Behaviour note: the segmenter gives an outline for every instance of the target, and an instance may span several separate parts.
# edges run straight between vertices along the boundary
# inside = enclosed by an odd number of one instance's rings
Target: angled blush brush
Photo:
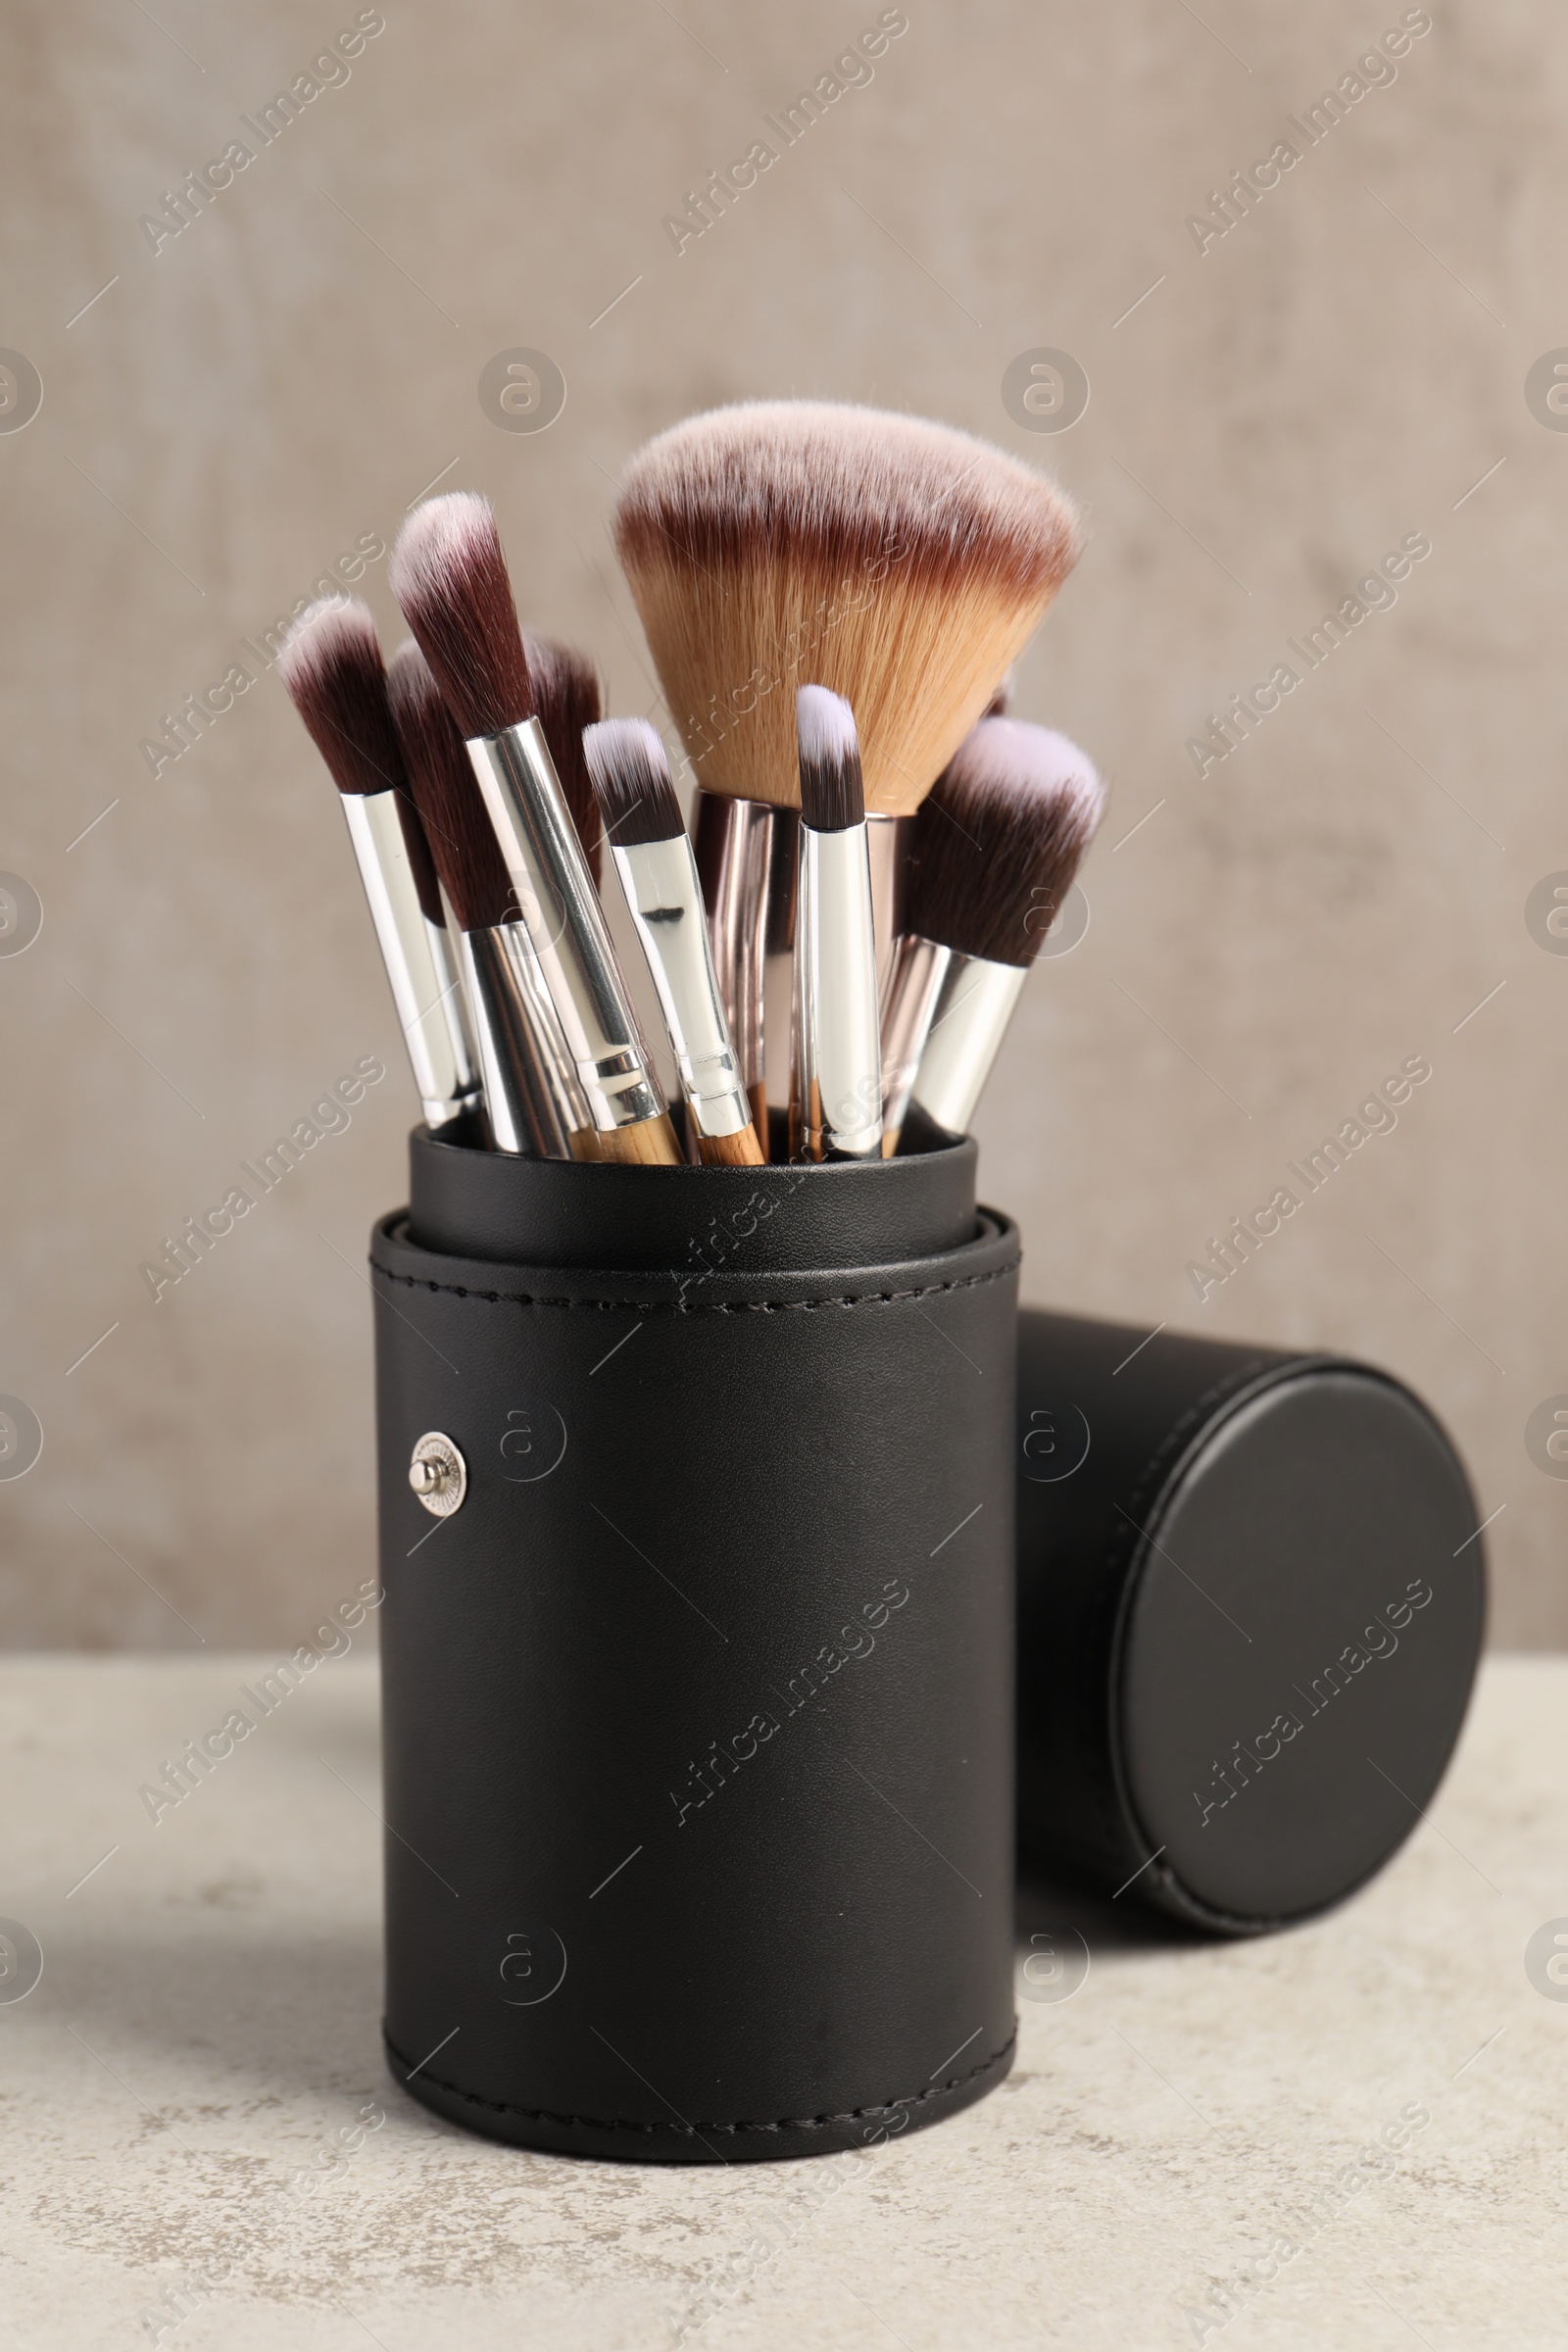
[[[406,766],[393,725],[380,649],[368,608],[357,600],[329,599],[312,606],[289,635],[278,662],[285,685],[338,790],[426,1122],[433,1133],[480,1105],[480,1078],[428,845],[409,787]]]
[[[798,692],[801,800],[799,896],[796,936],[795,1077],[791,1101],[791,1156],[813,1159],[873,1157],[881,1152],[882,1132],[877,983],[871,882],[855,717],[844,698],[811,684]]]
[[[947,1131],[964,1135],[1035,957],[1070,887],[1103,811],[1104,788],[1086,756],[1057,732],[1002,717],[987,717],[967,737],[914,822],[907,933],[901,939],[883,1014],[882,1039],[887,1087],[883,1150],[893,1155],[911,1101]]]
[[[611,719],[588,727],[583,739],[585,760],[603,816],[603,827],[644,953],[679,1070],[681,1087],[704,1164],[761,1165],[765,1157],[753,1124],[752,1105],[738,1069],[717,986],[696,861],[683,824],[662,743],[656,729],[644,719]]]
[[[390,575],[395,594],[462,736],[532,945],[539,980],[555,1013],[592,1120],[594,1150],[574,1144],[574,1155],[669,1165],[681,1156],[619,970],[588,866],[536,712],[534,695],[495,517],[483,500],[462,493],[426,500],[406,521],[394,551]]]

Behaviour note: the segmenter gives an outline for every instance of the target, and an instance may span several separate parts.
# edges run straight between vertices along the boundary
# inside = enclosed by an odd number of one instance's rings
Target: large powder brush
[[[984,441],[912,416],[834,404],[777,401],[717,410],[685,421],[650,442],[629,465],[613,533],[669,706],[700,785],[710,793],[797,807],[796,688],[819,683],[845,698],[856,711],[868,814],[911,814],[980,714],[1077,559],[1080,543],[1074,508],[1049,480]]]

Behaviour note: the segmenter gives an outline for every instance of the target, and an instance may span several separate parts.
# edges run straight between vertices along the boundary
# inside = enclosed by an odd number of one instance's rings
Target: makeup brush
[[[882,1043],[887,1081],[883,1152],[893,1155],[911,1101],[941,1128],[964,1135],[1031,965],[1067,893],[1103,811],[1104,787],[1085,755],[1057,732],[1003,717],[984,718],[967,737],[916,819],[911,859],[908,931],[900,943],[883,1017]]]
[[[459,986],[429,849],[408,786],[407,773],[388,707],[388,689],[374,624],[368,607],[358,600],[326,599],[311,607],[291,632],[278,660],[285,686],[336,783],[427,1126],[434,1132],[480,1105],[480,1081],[464,1000]]]
[[[788,402],[748,404],[693,417],[653,440],[631,463],[614,519],[614,536],[664,691],[701,787],[695,828],[721,985],[749,1087],[761,1064],[775,1101],[786,1057],[778,1013],[788,964],[758,944],[770,929],[788,956],[788,902],[757,906],[758,833],[778,821],[707,807],[707,795],[792,809],[798,803],[794,694],[803,677],[843,694],[858,714],[883,983],[899,923],[900,839],[891,818],[912,812],[982,710],[1077,558],[1080,540],[1073,507],[1049,481],[988,444],[924,420],[854,407]],[[794,875],[794,858],[768,858],[780,883]]]
[[[760,1165],[766,1159],[752,1121],[752,1105],[739,1075],[716,983],[696,861],[686,834],[662,739],[649,721],[634,718],[606,720],[589,727],[582,738],[586,767],[597,795],[604,829],[662,1011],[703,1164]]]
[[[764,1140],[769,1130],[764,1043],[771,1012],[764,1003],[764,979],[770,954],[783,954],[787,988],[793,943],[794,816],[765,805],[700,791],[696,798],[694,854],[704,901],[719,996],[740,1077],[749,1097],[754,1126]],[[790,885],[780,946],[769,942],[770,867],[775,854],[787,857]],[[785,1044],[790,1030],[788,995],[780,1006]],[[776,818],[788,816],[788,842]]]
[[[593,883],[534,707],[534,696],[495,517],[485,501],[460,492],[423,502],[404,523],[390,564],[393,589],[462,735],[531,941],[538,977],[556,1016],[591,1115],[596,1156],[627,1162],[678,1163],[681,1156],[619,971]],[[574,1156],[590,1154],[574,1140]]]
[[[470,1010],[486,1100],[490,1144],[500,1152],[557,1158],[592,1155],[592,1117],[541,978],[531,937],[520,919],[517,899],[464,745],[418,646],[411,641],[395,654],[387,671],[390,703],[410,780],[455,923],[464,987]]]
[[[631,461],[614,520],[614,536],[671,710],[704,789],[785,806],[797,805],[794,688],[805,679],[844,695],[857,714],[868,812],[910,814],[985,707],[1078,556],[1075,512],[1053,483],[983,440],[911,416],[824,403],[747,403],[693,417],[658,437]]]
[[[603,839],[597,800],[584,763],[582,749],[583,729],[601,719],[602,697],[599,677],[591,661],[573,649],[526,628],[522,633],[525,659],[534,693],[535,708],[568,810],[596,886],[601,881]]]
[[[795,1158],[866,1158],[881,1152],[882,1133],[877,984],[869,860],[855,715],[846,700],[820,686],[807,685],[798,690],[801,808],[799,900],[796,938],[795,1079],[791,1103],[791,1153]]]

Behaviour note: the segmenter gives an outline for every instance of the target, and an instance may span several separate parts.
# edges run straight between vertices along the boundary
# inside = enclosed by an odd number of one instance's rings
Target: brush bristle
[[[906,416],[815,403],[765,403],[719,410],[684,422],[651,442],[632,462],[615,518],[615,538],[669,705],[704,788],[788,806],[796,803],[795,690],[804,678],[823,683],[849,699],[858,721],[867,808],[885,813],[911,813],[979,715],[1078,556],[1080,534],[1072,505],[1046,479],[984,441]]]
[[[386,678],[373,619],[368,607],[358,600],[324,599],[312,606],[289,634],[277,661],[285,687],[342,794],[374,795],[403,785],[406,774],[388,706]]]
[[[438,876],[423,822],[410,787],[406,785],[399,791],[398,809],[401,829],[421,912],[428,921],[446,927],[446,911],[441,899]]]
[[[485,929],[517,917],[516,898],[462,738],[418,645],[409,643],[395,655],[388,670],[389,700],[414,797],[434,862],[461,929]]]
[[[496,734],[534,715],[534,699],[505,559],[493,513],[486,500],[465,492],[425,500],[406,520],[393,552],[389,573],[393,591],[462,735],[466,739]]]
[[[681,837],[684,827],[662,741],[651,723],[640,718],[609,719],[590,726],[583,736],[584,759],[611,848],[620,850]]]
[[[864,806],[861,767],[855,714],[848,701],[819,684],[800,687],[797,697],[798,753],[802,818],[808,829],[821,834],[844,831],[864,822]]]
[[[1016,966],[1031,965],[1069,888],[1102,814],[1104,787],[1087,757],[1061,734],[1001,717],[983,719],[964,741],[917,818],[912,847],[907,924],[911,932],[963,954]]]
[[[592,662],[573,649],[525,629],[523,636],[524,651],[535,699],[535,711],[545,736],[568,809],[596,884],[601,878],[603,841],[598,806],[584,760],[582,742],[584,729],[600,720],[602,706],[601,684]]]

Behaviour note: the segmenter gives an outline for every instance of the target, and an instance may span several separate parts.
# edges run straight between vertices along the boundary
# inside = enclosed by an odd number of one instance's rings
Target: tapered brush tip
[[[289,633],[277,662],[287,691],[342,794],[371,796],[402,785],[406,775],[388,707],[386,679],[374,623],[368,608],[358,600],[331,598],[314,604]]]
[[[805,685],[797,691],[797,724],[802,815],[808,829],[820,833],[842,832],[864,822],[864,806],[859,748],[854,711],[846,699],[819,685]]]
[[[435,678],[416,644],[407,644],[394,656],[387,672],[389,702],[423,832],[460,929],[488,929],[517,916],[515,894],[464,744]]]
[[[596,795],[606,836],[612,850],[621,850],[681,837],[684,828],[663,744],[653,724],[640,718],[612,718],[588,726],[582,737],[585,763]]]
[[[914,835],[907,921],[911,932],[965,955],[1021,967],[1031,965],[1070,888],[1102,814],[1105,788],[1086,755],[1062,735],[1045,728],[997,716],[981,720],[966,737],[919,813]]]
[[[469,493],[453,493],[425,501],[407,518],[392,554],[390,572],[392,589],[464,738],[495,735],[533,716],[535,700],[498,527],[488,501]]]

